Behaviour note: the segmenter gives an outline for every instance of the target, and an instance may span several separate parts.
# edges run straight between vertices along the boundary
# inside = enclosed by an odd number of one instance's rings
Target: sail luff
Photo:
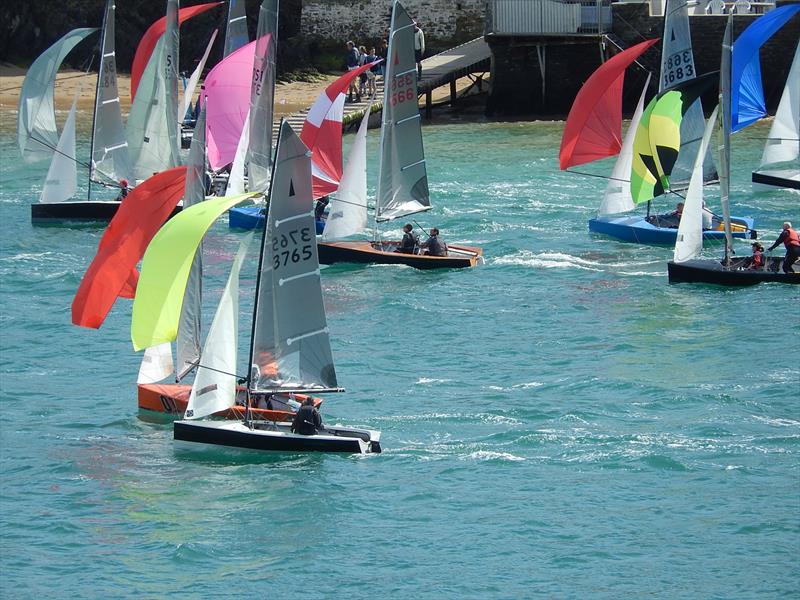
[[[414,54],[414,23],[400,2],[395,1],[393,8],[385,78],[386,84],[383,109],[383,121],[381,131],[381,147],[376,204],[376,221],[385,221],[431,209],[417,92],[417,72]]]

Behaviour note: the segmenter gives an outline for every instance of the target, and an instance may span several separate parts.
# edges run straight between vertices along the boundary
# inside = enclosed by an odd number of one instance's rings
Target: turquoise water
[[[99,332],[71,326],[69,304],[102,234],[94,227],[31,227],[28,204],[36,199],[47,165],[22,166],[8,126],[0,139],[3,160],[0,190],[1,447],[0,558],[2,597],[276,597],[511,598],[656,597],[741,598],[796,597],[800,584],[800,439],[797,288],[773,285],[741,289],[667,285],[666,267],[672,249],[625,244],[588,235],[586,224],[598,205],[604,181],[557,171],[561,123],[428,125],[424,132],[434,210],[419,222],[439,226],[446,240],[483,246],[487,264],[467,271],[427,272],[384,266],[326,268],[323,284],[339,381],[349,392],[325,398],[324,420],[382,429],[384,453],[363,457],[320,455],[264,456],[177,452],[170,425],[145,422],[137,414],[135,383],[139,359],[129,341],[130,301],[120,300]],[[759,125],[735,137],[734,214],[757,216],[759,229],[771,243],[785,218],[799,222],[798,194],[751,194],[749,180],[768,126]],[[220,222],[208,243],[208,322],[239,235]],[[589,166],[590,171],[608,174],[611,164]],[[376,158],[377,135],[370,135],[370,156]]]

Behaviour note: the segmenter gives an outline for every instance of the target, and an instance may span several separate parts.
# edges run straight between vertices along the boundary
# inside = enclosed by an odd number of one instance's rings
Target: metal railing
[[[574,35],[603,33],[611,30],[611,0],[489,0],[487,4],[486,23],[486,34],[499,35]]]

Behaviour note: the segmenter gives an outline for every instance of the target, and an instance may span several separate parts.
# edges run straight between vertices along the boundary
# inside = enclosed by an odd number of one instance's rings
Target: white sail
[[[796,160],[800,154],[800,42],[795,51],[794,57],[779,105],[766,142],[761,161],[761,169],[766,168],[778,163]]]
[[[71,199],[74,195],[77,189],[76,144],[75,124],[76,118],[76,107],[78,98],[76,97],[72,105],[54,153],[39,201],[45,203],[61,202]]]
[[[184,119],[191,105],[194,92],[204,69],[207,60],[217,35],[218,30],[214,30],[204,53],[201,59],[189,79],[185,87],[182,103],[178,113]]]
[[[17,118],[18,122],[17,133],[19,146],[23,159],[27,162],[39,161],[53,156],[53,150],[59,140],[56,124],[54,104],[54,90],[56,75],[66,55],[79,43],[98,28],[81,28],[72,30],[41,54],[31,65],[26,74],[20,93]]]
[[[107,0],[102,33],[101,58],[94,109],[90,174],[90,179],[116,183],[121,179],[132,179],[127,143],[122,118],[117,82],[115,52],[115,7],[114,0]]]
[[[237,377],[236,373],[239,305],[239,272],[253,234],[251,233],[242,242],[233,263],[229,277],[213,320],[204,346],[200,365],[194,380],[185,415],[187,419],[201,418],[233,406],[235,402]]]
[[[137,384],[146,384],[155,383],[163,380],[172,374],[174,369],[171,346],[170,342],[166,342],[161,344],[147,348],[144,353],[137,378]]]
[[[239,48],[249,43],[249,37],[247,28],[246,11],[246,5],[245,0],[229,0],[227,23],[225,38],[224,52],[223,56],[227,56]]]
[[[243,127],[229,175],[225,195],[228,196],[240,194],[245,192],[245,162],[249,140],[249,136],[250,130],[249,126],[250,118],[250,112],[248,111]]]
[[[318,391],[338,389],[322,295],[313,210],[310,152],[287,123],[282,123],[270,193],[267,221],[258,275],[250,360],[249,386],[256,392]]]
[[[200,347],[202,280],[202,266],[203,246],[202,241],[196,251],[189,274],[183,300],[176,341],[176,350],[177,360],[176,377],[179,381],[192,370],[199,360],[200,354]],[[183,203],[184,209],[204,201],[206,185],[205,156],[205,108],[200,109],[189,154]]]
[[[381,145],[376,206],[376,221],[385,221],[430,209],[430,201],[418,103],[417,74],[414,52],[414,25],[407,12],[399,2],[395,2],[392,15],[386,71],[381,132]]]
[[[666,4],[661,66],[661,74],[659,82],[659,92],[672,88],[697,76],[693,56],[687,4],[687,0],[667,0]],[[680,130],[681,143],[678,155],[670,179],[670,189],[684,189],[687,185],[692,173],[694,161],[703,133],[705,124],[701,100],[698,98],[689,108],[681,121]],[[704,163],[704,181],[711,181],[717,177],[710,151]]]
[[[177,107],[169,108],[176,99],[171,96],[171,86],[164,74],[168,47],[166,34],[159,39],[147,64],[129,114],[127,128],[129,145],[135,179],[140,181],[148,178],[156,173],[179,165],[178,130],[176,118]]]
[[[348,158],[338,189],[331,197],[328,215],[322,237],[323,241],[329,241],[343,238],[363,231],[367,226],[367,152],[366,143],[369,117],[371,113],[372,102],[370,102],[365,112],[354,141],[349,153]]]
[[[683,262],[697,257],[702,250],[703,242],[703,161],[707,153],[711,137],[716,122],[719,106],[715,108],[707,123],[700,147],[696,157],[692,175],[684,202],[684,206],[678,229],[674,253],[674,262]]]
[[[277,41],[278,17],[278,0],[264,0],[260,8],[256,41],[253,63],[253,76],[251,84],[250,115],[250,133],[247,158],[248,170],[248,187],[251,192],[265,192],[269,186],[272,156],[273,107],[275,82],[275,64]]]
[[[643,112],[645,96],[650,82],[649,73],[616,162],[605,190],[604,197],[598,212],[602,215],[618,214],[630,211],[635,208],[630,189],[630,176],[633,157],[633,146],[636,133]]]

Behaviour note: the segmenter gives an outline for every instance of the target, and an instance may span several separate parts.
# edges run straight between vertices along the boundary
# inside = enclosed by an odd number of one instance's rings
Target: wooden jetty
[[[433,56],[423,59],[422,64],[422,75],[418,85],[419,94],[425,98],[426,117],[430,119],[433,102],[433,91],[443,86],[449,86],[449,104],[455,104],[458,100],[456,81],[467,76],[472,82],[468,88],[476,87],[482,89],[483,76],[490,71],[490,49],[483,37],[475,39]],[[369,99],[362,96],[362,102],[344,103],[343,127],[347,129],[360,123],[367,108]],[[300,132],[308,112],[308,108],[285,118],[296,131]],[[376,99],[372,109],[373,114],[382,110],[383,90],[383,78],[378,77],[376,81],[377,87]],[[279,123],[275,123],[273,132],[275,140]]]

